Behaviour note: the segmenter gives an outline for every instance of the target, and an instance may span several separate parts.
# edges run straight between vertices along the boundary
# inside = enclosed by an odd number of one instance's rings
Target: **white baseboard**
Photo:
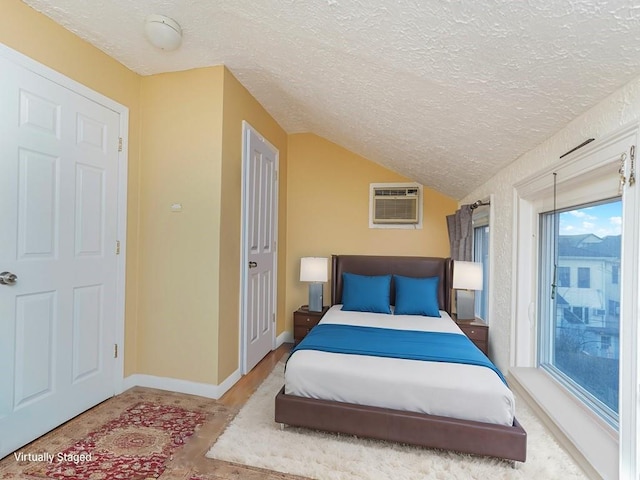
[[[189,381],[179,379],[142,374],[133,374],[123,379],[122,386],[122,392],[136,386],[151,388],[181,393],[196,395],[209,398],[218,399],[239,381],[241,377],[240,369],[237,369],[220,384],[216,385]],[[276,348],[286,343],[294,343],[293,333],[285,331],[276,338]]]
[[[276,348],[280,347],[282,344],[287,343],[293,343],[294,341],[293,333],[288,331],[285,331],[276,338]]]
[[[165,377],[159,377],[151,375],[139,374],[134,374],[129,376],[124,379],[124,390],[137,386],[152,388],[194,395],[216,399],[220,398],[241,378],[240,371],[236,370],[219,385],[215,385]]]

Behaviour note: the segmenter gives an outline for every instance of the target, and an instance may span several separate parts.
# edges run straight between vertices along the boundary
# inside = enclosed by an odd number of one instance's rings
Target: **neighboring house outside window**
[[[578,270],[578,287],[581,288],[590,288],[590,268],[588,267],[579,267]]]
[[[571,286],[570,277],[571,279],[570,272],[571,271],[569,267],[558,267],[558,286],[561,287],[569,287]]]

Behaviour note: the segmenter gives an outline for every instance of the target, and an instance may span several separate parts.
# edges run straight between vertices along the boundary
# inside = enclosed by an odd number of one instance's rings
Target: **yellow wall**
[[[218,303],[218,279],[221,229],[220,208],[222,133],[222,95],[224,66],[143,77],[141,85],[141,132],[142,160],[140,190],[140,271],[137,354],[139,373],[217,384]],[[178,213],[171,210],[172,204],[182,204],[182,211]]]
[[[116,101],[129,108],[128,157],[128,200],[126,289],[125,356],[125,376],[134,373],[137,367],[135,350],[137,329],[136,319],[137,305],[137,287],[139,283],[137,272],[138,254],[140,247],[138,242],[139,226],[138,197],[140,142],[138,127],[140,119],[139,98],[141,77],[131,71],[115,60],[18,0],[0,0],[0,42]]]
[[[300,256],[344,253],[448,255],[444,216],[457,208],[455,200],[425,189],[424,230],[368,230],[368,183],[409,180],[312,134],[287,135],[231,73],[222,66],[144,77],[140,76],[18,0],[0,0],[0,42],[121,103],[129,109],[128,156],[128,201],[125,336],[125,376],[138,373],[213,384],[220,383],[238,367],[241,175],[241,123],[244,118],[280,151],[277,334],[291,329],[291,312],[306,301],[307,287],[298,282]],[[172,203],[183,203],[182,213],[171,213]]]
[[[224,100],[221,213],[222,233],[220,241],[219,296],[220,300],[218,380],[222,381],[238,368],[239,330],[240,263],[241,245],[241,210],[242,140],[242,120],[246,121],[272,144],[279,152],[280,183],[279,187],[279,204],[278,249],[280,253],[278,260],[279,270],[284,272],[286,244],[286,206],[287,134],[226,68],[224,74]],[[277,309],[278,327],[284,328],[283,313],[285,308],[283,289],[286,281],[282,275],[279,280],[278,288],[279,292]]]
[[[287,135],[225,67],[220,66],[143,77],[141,85],[142,133],[141,227],[139,333],[137,346],[139,373],[212,384],[221,383],[239,367],[239,317],[241,230],[242,121],[246,120],[268,139],[280,152],[280,165],[286,169]],[[286,188],[281,188],[281,203],[286,213]],[[182,213],[171,212],[171,204],[182,203]],[[287,229],[281,225],[283,239]]]
[[[449,256],[448,236],[445,216],[457,210],[457,201],[427,188],[423,188],[423,228],[419,230],[387,229],[369,229],[369,183],[388,182],[410,182],[411,180],[376,164],[314,134],[297,134],[289,136],[287,235],[286,329],[292,330],[292,312],[301,305],[308,303],[308,287],[299,282],[299,261],[302,256],[330,256],[336,254],[405,255]],[[330,301],[328,285],[324,286],[325,305]]]

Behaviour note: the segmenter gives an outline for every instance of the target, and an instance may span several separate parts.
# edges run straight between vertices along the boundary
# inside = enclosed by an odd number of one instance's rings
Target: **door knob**
[[[3,285],[13,285],[15,284],[17,280],[17,276],[14,274],[10,272],[5,271],[5,272],[0,273],[0,284]]]
[[[249,263],[249,268],[256,268],[257,266],[257,262],[251,261]]]

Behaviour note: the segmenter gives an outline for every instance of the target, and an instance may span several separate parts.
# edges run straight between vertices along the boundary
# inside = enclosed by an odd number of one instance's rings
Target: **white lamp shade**
[[[461,261],[454,261],[453,280],[453,289],[482,290],[483,286],[483,269],[481,263]]]
[[[322,257],[301,257],[300,274],[300,282],[328,282],[328,258]]]
[[[145,34],[150,43],[158,48],[168,51],[177,49],[180,45],[182,40],[182,31],[180,25],[171,18],[161,15],[149,15],[145,21]]]

